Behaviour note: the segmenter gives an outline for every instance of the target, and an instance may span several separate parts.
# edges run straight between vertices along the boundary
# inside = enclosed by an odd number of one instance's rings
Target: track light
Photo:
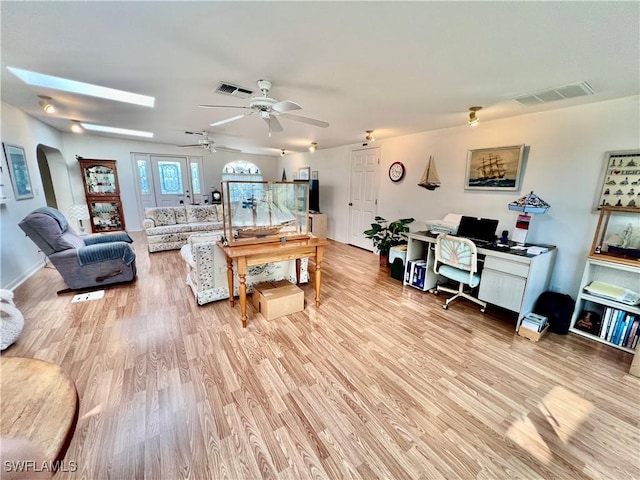
[[[312,142],[310,146],[309,147],[309,151],[313,153],[314,152],[317,150],[317,142]]]
[[[84,130],[79,121],[73,120],[71,122],[71,126],[70,128],[73,133],[75,133],[79,134],[84,132]]]
[[[55,113],[56,110],[54,106],[51,102],[51,97],[38,95],[38,98],[40,98],[39,104],[46,113],[50,114]]]
[[[474,106],[469,108],[470,113],[469,114],[469,119],[468,124],[471,126],[475,126],[479,123],[479,119],[476,114],[476,112],[477,112],[483,108],[482,106]]]
[[[367,142],[371,142],[375,141],[375,137],[373,135],[373,130],[366,130],[366,132],[367,134],[365,138]]]
[[[283,149],[281,149],[280,155],[283,156],[285,156],[285,150]]]

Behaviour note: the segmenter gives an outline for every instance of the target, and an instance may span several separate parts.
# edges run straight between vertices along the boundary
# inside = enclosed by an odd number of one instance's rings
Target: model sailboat
[[[430,155],[428,164],[418,184],[418,185],[427,189],[428,190],[434,190],[441,185],[438,175],[435,162]]]

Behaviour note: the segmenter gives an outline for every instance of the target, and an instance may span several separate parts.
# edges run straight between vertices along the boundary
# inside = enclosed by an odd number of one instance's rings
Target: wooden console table
[[[247,267],[255,265],[295,259],[296,260],[297,280],[299,284],[300,270],[300,259],[306,257],[315,258],[315,280],[316,306],[320,306],[321,270],[324,246],[329,243],[325,240],[312,237],[307,239],[280,242],[233,246],[226,246],[219,242],[218,244],[225,254],[227,261],[227,273],[231,307],[235,306],[234,295],[233,260],[236,259],[239,279],[239,293],[242,325],[245,329],[247,322],[246,305],[246,277]]]
[[[40,459],[26,458],[7,458],[3,460],[26,460],[54,462],[62,459],[76,426],[78,407],[78,398],[74,382],[69,377],[58,365],[33,358],[7,357],[2,356],[0,360],[0,386],[2,394],[1,405],[0,436],[4,439],[26,439],[40,451],[44,458]]]

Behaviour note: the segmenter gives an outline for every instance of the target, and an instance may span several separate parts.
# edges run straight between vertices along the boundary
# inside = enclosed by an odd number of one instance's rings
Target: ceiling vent
[[[585,82],[580,82],[578,83],[572,84],[545,90],[532,94],[519,96],[513,99],[525,106],[530,106],[561,100],[589,95],[593,95],[594,92],[590,85]]]
[[[222,82],[214,92],[221,94],[228,95],[240,98],[250,98],[253,93],[253,91],[233,84]]]

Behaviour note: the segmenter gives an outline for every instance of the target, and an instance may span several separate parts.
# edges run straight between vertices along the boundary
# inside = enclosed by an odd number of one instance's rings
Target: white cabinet
[[[522,318],[533,310],[535,303],[540,295],[547,289],[555,260],[557,250],[553,247],[548,252],[534,256],[519,255],[510,253],[479,250],[485,252],[485,258],[478,295],[480,299],[494,305],[519,313],[517,329]]]
[[[633,353],[633,337],[629,340],[634,321],[640,321],[640,308],[588,293],[583,289],[594,281],[602,282],[637,291],[640,286],[640,265],[635,266],[603,260],[588,258],[585,267],[576,304],[571,323],[570,331],[628,352]],[[586,314],[586,312],[592,312],[600,317],[600,325],[595,331],[589,331],[576,327],[576,322]],[[639,334],[637,326],[634,335]]]

